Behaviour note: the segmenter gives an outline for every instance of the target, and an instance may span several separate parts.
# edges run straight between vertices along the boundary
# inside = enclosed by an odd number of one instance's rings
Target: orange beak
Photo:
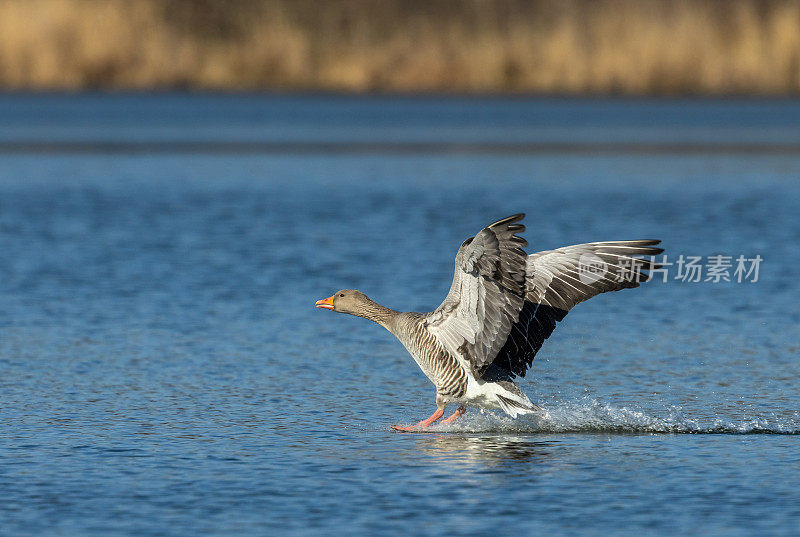
[[[333,302],[335,295],[334,294],[333,296],[320,300],[315,303],[316,308],[321,308],[333,310],[334,309]]]

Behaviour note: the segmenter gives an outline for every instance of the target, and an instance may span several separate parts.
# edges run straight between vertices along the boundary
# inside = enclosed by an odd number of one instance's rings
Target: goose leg
[[[444,423],[450,423],[456,420],[461,417],[464,413],[466,409],[466,407],[462,405],[450,416],[441,422]]]
[[[394,429],[400,431],[412,431],[418,428],[423,428],[428,427],[436,421],[441,418],[444,413],[444,409],[437,409],[430,417],[426,419],[421,421],[417,424],[413,426],[400,426],[396,425],[390,426]]]

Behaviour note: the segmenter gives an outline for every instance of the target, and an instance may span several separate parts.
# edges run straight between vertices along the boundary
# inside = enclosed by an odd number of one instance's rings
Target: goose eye
[[[341,297],[343,297],[346,296],[342,293],[341,292],[339,296]]]

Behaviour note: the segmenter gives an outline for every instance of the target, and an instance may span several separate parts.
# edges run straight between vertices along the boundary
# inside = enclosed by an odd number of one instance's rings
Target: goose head
[[[346,289],[339,291],[330,297],[317,301],[315,305],[318,308],[328,309],[336,312],[362,316],[365,311],[374,303],[363,293],[357,290]]]

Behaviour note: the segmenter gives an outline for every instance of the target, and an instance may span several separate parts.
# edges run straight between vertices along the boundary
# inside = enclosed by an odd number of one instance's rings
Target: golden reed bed
[[[800,0],[562,0],[540,1],[490,0],[280,0],[259,2],[239,0],[0,0],[0,90],[109,88],[114,89],[188,88],[220,90],[275,90],[511,92],[585,94],[798,94],[800,90]]]

